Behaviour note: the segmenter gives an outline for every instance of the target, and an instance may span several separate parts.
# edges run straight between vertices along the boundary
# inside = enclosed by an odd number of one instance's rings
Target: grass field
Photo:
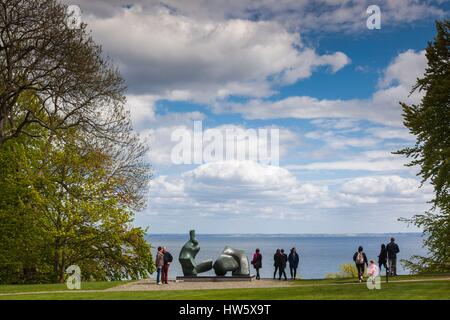
[[[11,285],[0,285],[0,294],[10,293],[27,292],[67,291],[69,291],[65,283],[59,283],[55,284],[37,284],[29,285],[25,284]],[[123,281],[112,281],[108,282],[83,282],[82,287],[83,290],[104,290],[110,288],[127,283]]]
[[[342,299],[364,300],[371,299],[377,300],[382,299],[390,300],[395,299],[450,299],[450,280],[437,280],[438,276],[430,277],[417,277],[405,276],[396,278],[387,284],[383,282],[380,290],[368,290],[364,283],[360,284],[348,279],[300,280],[292,282],[292,286],[283,288],[234,289],[212,290],[178,291],[117,292],[101,291],[124,283],[122,282],[104,282],[84,283],[81,290],[95,290],[82,292],[72,291],[58,292],[65,289],[62,285],[4,285],[0,286],[0,299],[12,300],[70,300],[74,299],[93,300],[128,300],[189,299],[193,300],[226,299],[272,300],[281,299],[313,299],[317,300]],[[39,292],[34,294],[26,294],[26,293]],[[19,295],[13,293],[25,293]],[[405,280],[415,280],[410,282]]]

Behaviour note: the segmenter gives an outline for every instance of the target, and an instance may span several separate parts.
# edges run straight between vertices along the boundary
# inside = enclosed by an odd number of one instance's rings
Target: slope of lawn
[[[450,274],[446,274],[442,273],[443,274],[431,274],[409,275],[401,275],[393,277],[388,277],[388,282],[405,281],[410,280],[419,281],[423,280],[444,279],[450,279]],[[327,278],[323,279],[300,279],[293,282],[296,284],[334,284],[353,283],[357,282],[357,278]],[[383,284],[386,283],[386,277],[382,275],[381,280]]]
[[[25,292],[35,292],[58,291],[69,291],[65,283],[57,283],[55,284],[26,284],[4,285],[0,285],[0,294],[10,293]],[[128,283],[124,281],[105,281],[103,282],[82,282],[81,289],[84,290],[102,290],[110,288]]]
[[[277,288],[237,289],[177,291],[118,292],[79,292],[73,291],[41,294],[7,295],[0,296],[0,299],[20,299],[65,300],[72,299],[95,300],[143,300],[147,299],[154,300],[162,299],[164,300],[181,299],[202,300],[215,299],[219,300],[223,299],[238,300],[242,299],[257,300],[298,299],[336,300],[347,299],[358,300],[385,299],[389,300],[398,299],[450,299],[450,280],[434,280],[430,279],[416,282],[398,282],[382,283],[380,290],[369,290],[364,283],[358,284],[348,279],[341,279],[334,281],[329,279],[323,280],[302,280],[294,282],[291,287]],[[105,285],[100,283],[96,289],[100,290],[100,284]]]

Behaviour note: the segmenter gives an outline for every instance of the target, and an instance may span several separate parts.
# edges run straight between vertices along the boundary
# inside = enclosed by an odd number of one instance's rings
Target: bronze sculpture
[[[190,234],[190,238],[181,249],[179,257],[179,261],[182,267],[183,272],[184,276],[197,276],[197,274],[208,271],[212,269],[212,260],[208,260],[198,264],[195,261],[195,257],[200,250],[199,244],[195,237],[195,230],[191,230],[189,234]]]
[[[217,276],[225,276],[228,271],[231,271],[233,276],[249,276],[249,263],[244,251],[236,249],[226,246],[223,251],[219,257],[214,263],[213,267],[215,272]]]
[[[249,267],[249,263],[244,251],[236,249],[226,246],[218,258],[214,263],[214,266],[212,260],[207,260],[198,264],[195,262],[195,258],[200,249],[199,244],[195,236],[195,230],[190,230],[190,239],[185,243],[180,252],[179,261],[182,267],[182,270],[185,277],[196,277],[198,273],[206,272],[214,268],[215,274],[218,276],[225,276],[227,272],[231,271],[233,276],[250,276]]]

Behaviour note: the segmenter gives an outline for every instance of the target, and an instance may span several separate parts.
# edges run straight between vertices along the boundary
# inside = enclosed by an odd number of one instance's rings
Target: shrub
[[[356,278],[358,277],[358,273],[356,267],[353,263],[344,263],[339,266],[340,272],[334,273],[330,273],[326,275],[326,278],[332,279],[341,278]]]

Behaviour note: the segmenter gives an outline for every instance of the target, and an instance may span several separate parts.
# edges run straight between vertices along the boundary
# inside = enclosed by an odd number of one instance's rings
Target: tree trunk
[[[65,277],[65,258],[64,253],[61,249],[61,262],[59,270],[59,283],[64,283]]]
[[[59,272],[60,260],[59,242],[58,238],[56,241],[55,239],[54,252],[54,268],[55,280],[59,282],[59,276],[60,270]]]

